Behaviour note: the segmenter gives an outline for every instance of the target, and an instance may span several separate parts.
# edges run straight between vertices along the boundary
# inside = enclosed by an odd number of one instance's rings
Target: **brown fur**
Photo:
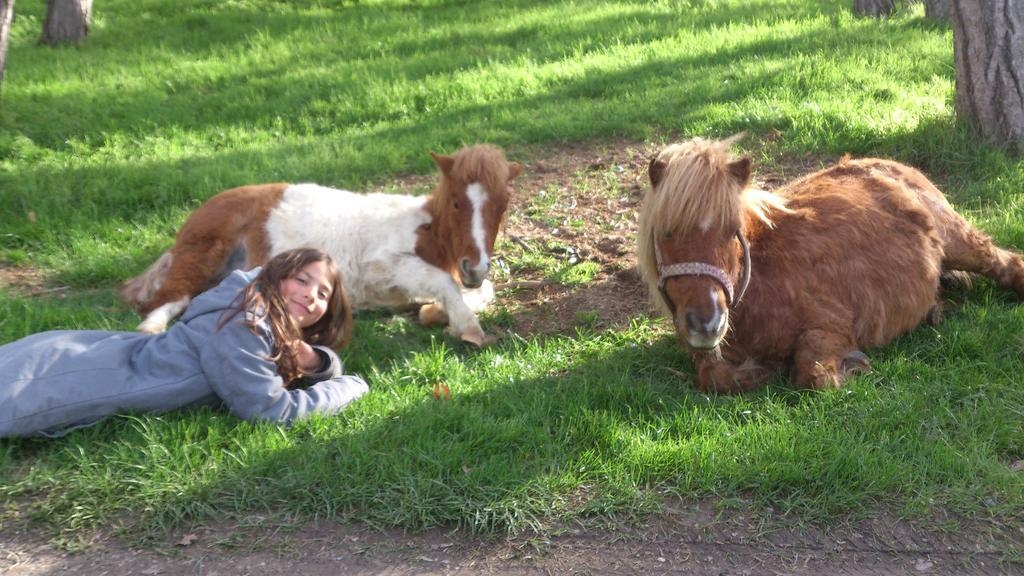
[[[441,178],[425,207],[431,216],[431,223],[419,228],[416,254],[427,262],[451,273],[454,277],[459,278],[458,261],[460,256],[477,253],[472,236],[466,233],[464,223],[471,218],[471,206],[466,194],[466,185],[475,182],[482,184],[489,193],[483,216],[488,250],[492,252],[511,194],[507,183],[519,174],[523,168],[518,164],[509,162],[498,148],[483,143],[464,149],[451,156],[432,155],[441,172]],[[476,254],[474,265],[481,256]]]
[[[1024,261],[1019,254],[1000,249],[953,210],[940,191],[917,169],[884,159],[844,160],[837,165],[799,179],[779,191],[777,196],[745,190],[750,180],[728,155],[728,142],[695,140],[683,145],[681,156],[651,170],[658,181],[647,194],[641,214],[639,259],[645,279],[655,285],[658,274],[653,255],[654,243],[659,242],[665,262],[703,261],[724,269],[734,280],[740,275],[739,246],[732,236],[739,225],[749,240],[752,262],[752,282],[742,303],[729,312],[729,330],[716,351],[693,351],[700,389],[732,393],[760,386],[775,371],[788,368],[797,387],[839,387],[846,376],[869,365],[858,349],[883,346],[927,319],[936,318],[940,275],[946,270],[960,270],[987,275],[1024,297]],[[713,306],[704,296],[718,284],[705,277],[678,277],[667,280],[666,289],[676,308],[674,323],[681,342],[687,342],[684,314],[704,314]],[[672,225],[678,206],[698,207],[706,213],[684,215],[685,226]],[[712,167],[694,173],[693,165]],[[691,172],[682,176],[671,173],[677,169]],[[705,222],[713,222],[705,231],[699,228]]]
[[[209,287],[223,264],[240,243],[244,244],[247,255],[246,268],[263,264],[270,254],[263,226],[270,212],[280,201],[287,183],[244,186],[224,191],[211,198],[188,218],[177,234],[175,245],[145,273],[126,282],[122,289],[122,295],[130,303],[136,305],[141,314],[146,314],[165,303],[192,297]],[[154,293],[148,294],[143,285],[152,286],[156,281],[161,283]],[[170,254],[170,264],[166,265],[166,254]]]

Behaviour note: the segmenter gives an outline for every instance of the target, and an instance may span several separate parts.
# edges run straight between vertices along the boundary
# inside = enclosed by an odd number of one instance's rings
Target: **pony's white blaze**
[[[724,332],[724,328],[727,322],[728,314],[728,308],[723,309],[719,308],[719,291],[715,288],[711,288],[709,296],[711,301],[713,312],[712,318],[706,323],[705,328],[708,333],[716,334],[720,337]]]
[[[484,206],[487,200],[487,193],[481,184],[477,183],[472,183],[466,188],[466,193],[471,203],[472,211],[471,231],[479,254],[478,264],[474,267],[474,271],[479,274],[486,274],[489,268],[489,258],[486,247],[486,236],[484,224],[483,211]]]

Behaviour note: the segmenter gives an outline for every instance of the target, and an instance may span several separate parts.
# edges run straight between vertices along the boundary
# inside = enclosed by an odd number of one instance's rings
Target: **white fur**
[[[486,248],[486,237],[483,218],[483,208],[487,200],[486,192],[482,185],[478,183],[473,183],[467,186],[466,193],[472,207],[472,221],[471,225],[472,235],[480,256],[474,271],[479,275],[486,274],[489,268],[489,258]]]
[[[173,259],[172,253],[168,250],[163,253],[143,274],[128,281],[122,290],[122,294],[128,302],[135,304],[150,302],[156,293],[162,285],[170,269]]]
[[[495,296],[493,284],[490,280],[485,279],[479,288],[473,289],[461,288],[462,299],[473,312],[479,312],[486,308]]]
[[[284,192],[281,202],[269,215],[266,226],[271,255],[296,247],[314,247],[328,252],[339,266],[352,306],[356,309],[406,306],[412,303],[437,302],[448,312],[450,333],[460,335],[472,329],[480,330],[478,319],[462,298],[459,285],[448,272],[427,263],[416,255],[417,227],[430,222],[430,216],[424,209],[426,197],[375,193],[362,194],[310,184],[290,185]]]
[[[728,308],[720,309],[719,306],[718,289],[712,288],[709,295],[713,311],[712,318],[705,324],[705,330],[711,333],[718,334],[719,336],[723,335],[725,326],[728,316]]]
[[[191,300],[188,296],[181,299],[164,304],[155,309],[148,314],[142,323],[137,326],[137,330],[141,332],[153,334],[160,333],[166,330],[168,322],[186,309]]]

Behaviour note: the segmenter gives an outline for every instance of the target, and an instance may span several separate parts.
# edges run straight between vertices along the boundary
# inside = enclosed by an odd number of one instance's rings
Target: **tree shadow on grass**
[[[449,107],[450,90],[460,90],[458,85],[415,91],[401,101],[361,108],[350,104],[374,97],[364,93],[366,81],[409,83],[474,68],[502,66],[526,58],[542,63],[559,61],[570,55],[598,51],[614,45],[654,43],[676,36],[681,26],[695,31],[762,20],[764,14],[754,6],[734,7],[674,14],[639,8],[604,18],[549,20],[558,33],[545,32],[539,23],[512,30],[497,29],[487,23],[462,27],[448,33],[433,34],[429,30],[412,40],[389,41],[386,33],[372,31],[358,45],[325,42],[292,50],[308,50],[288,55],[288,59],[254,58],[230,71],[217,71],[183,84],[180,72],[171,72],[163,83],[136,89],[119,86],[91,90],[87,98],[74,94],[32,94],[24,104],[64,115],[58,131],[39,124],[19,129],[45,147],[61,149],[69,142],[80,141],[100,145],[104,135],[122,135],[132,139],[167,128],[195,131],[266,125],[281,119],[289,130],[316,135],[334,134],[338,126],[359,126],[400,119],[425,118],[428,122],[432,111],[461,113]],[[861,26],[814,31],[717,52],[710,57],[677,58],[655,67],[641,66],[624,78],[586,71],[582,81],[567,81],[566,90],[556,86],[551,98],[586,97],[592,85],[603,85],[602,92],[621,93],[624,86],[643,87],[642,94],[661,88],[667,79],[675,80],[676,99],[706,79],[718,76],[706,69],[800,51],[811,53],[832,50],[838,41],[848,46],[873,43],[880,34],[865,34]],[[326,25],[315,17],[292,14],[258,15],[239,7],[238,14],[228,13],[210,19],[240,19],[228,28],[248,31],[234,43],[253,43],[249,29],[270,30],[269,36],[303,33]],[[430,22],[444,22],[448,16],[434,7],[356,7],[339,12],[338,20],[360,19],[381,27],[370,15],[414,12]],[[17,92],[7,98],[7,107],[17,113],[21,106]],[[902,36],[885,35],[889,49],[898,49]],[[152,73],[151,58],[141,59],[139,74]],[[168,42],[155,39],[151,49],[165,55]],[[207,42],[223,42],[231,35],[211,33]],[[556,37],[557,41],[538,44],[533,36]],[[525,98],[518,115],[531,110],[531,98]],[[621,39],[623,21],[630,23],[630,37]],[[196,43],[186,36],[172,45],[190,46]],[[95,58],[87,53],[69,53],[64,57]],[[466,50],[452,51],[452,44],[468,46]],[[636,102],[636,106],[654,105],[656,101]],[[544,4],[524,1],[526,8]],[[384,38],[383,48],[371,39]],[[251,17],[265,19],[249,25]],[[342,82],[324,78],[351,79]],[[794,15],[807,15],[796,9]]]
[[[483,531],[526,528],[546,510],[573,507],[582,483],[600,480],[605,473],[589,459],[615,448],[617,430],[699,405],[731,404],[731,399],[709,401],[679,390],[674,377],[660,369],[663,346],[553,359],[535,375],[483,384],[475,380],[492,368],[477,366],[511,356],[528,344],[507,343],[494,352],[462,358],[469,367],[448,380],[452,398],[435,400],[423,374],[394,384],[371,383],[371,394],[339,416],[313,419],[279,433],[273,426],[253,426],[218,413],[181,411],[159,416],[122,417],[55,441],[0,441],[14,446],[13,464],[64,454],[75,460],[68,481],[38,491],[38,502],[56,518],[73,513],[74,506],[94,506],[146,529],[163,528],[223,515],[244,515],[269,511],[358,520],[372,525],[414,528],[452,524]],[[111,492],[96,491],[90,470],[109,472]]]

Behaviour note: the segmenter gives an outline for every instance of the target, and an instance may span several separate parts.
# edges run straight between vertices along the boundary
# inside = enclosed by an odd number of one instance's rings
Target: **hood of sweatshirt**
[[[246,288],[256,277],[261,271],[260,266],[247,271],[236,270],[231,273],[217,286],[200,294],[194,298],[181,318],[181,322],[188,322],[199,316],[214,313],[220,315],[226,310],[236,307],[240,303],[237,299],[240,292]]]

